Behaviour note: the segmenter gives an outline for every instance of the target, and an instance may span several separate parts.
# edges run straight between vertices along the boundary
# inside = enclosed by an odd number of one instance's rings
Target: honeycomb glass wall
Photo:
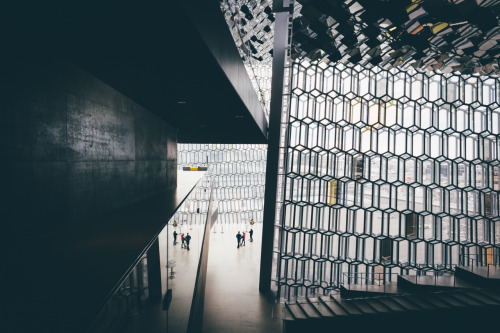
[[[265,179],[265,173],[267,145],[223,144],[178,144],[178,164],[180,171],[184,167],[208,167],[207,177],[214,177],[214,194],[218,207],[218,219],[216,224],[239,223],[243,224],[248,223],[252,219],[256,222],[262,222],[263,202]],[[207,205],[207,199],[203,197],[192,197],[190,202],[180,209],[177,214],[183,215],[182,219],[187,219],[190,213],[196,214],[196,207]]]
[[[481,255],[497,261],[500,241],[500,219],[498,215],[500,109],[499,92],[500,82],[498,78],[396,69],[387,70],[377,67],[367,69],[360,66],[331,65],[302,58],[293,62],[287,140],[285,194],[280,226],[278,280],[281,297],[294,297],[314,292],[337,288],[345,272],[422,274],[452,270],[464,255]]]

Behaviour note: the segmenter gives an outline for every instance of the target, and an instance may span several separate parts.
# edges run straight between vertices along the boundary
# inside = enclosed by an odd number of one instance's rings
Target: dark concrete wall
[[[155,115],[79,68],[59,59],[37,56],[37,60],[17,57],[7,64],[2,63],[0,125],[2,140],[2,164],[7,166],[7,172],[2,175],[4,179],[2,216],[5,236],[12,242],[42,233],[49,233],[62,225],[93,221],[92,217],[111,210],[165,191],[176,186],[176,130]]]
[[[16,50],[15,54],[0,59],[0,150],[2,158],[0,214],[1,224],[0,241],[3,257],[1,280],[8,289],[0,302],[7,311],[7,332],[31,332],[35,330],[46,332],[82,332],[101,302],[160,228],[157,210],[163,205],[160,197],[174,193],[178,182],[176,177],[177,139],[176,130],[158,117],[85,71],[59,58],[49,55],[42,55],[35,49],[22,52],[9,47],[7,52]],[[153,217],[137,212],[135,208],[144,205],[156,213]],[[132,218],[118,218],[125,210]],[[141,234],[136,232],[138,227],[146,230]]]

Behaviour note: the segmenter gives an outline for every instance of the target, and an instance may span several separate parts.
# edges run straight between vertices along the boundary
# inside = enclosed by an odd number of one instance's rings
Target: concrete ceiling
[[[189,2],[189,9],[176,0],[164,1],[76,1],[18,2],[4,6],[4,13],[8,13],[2,23],[13,41],[35,45],[43,52],[49,51],[63,56],[91,73],[138,103],[157,114],[178,129],[178,142],[205,143],[267,143],[267,122],[244,68],[221,12],[218,2],[197,0]],[[199,29],[212,31],[209,35],[200,34]],[[197,19],[196,26],[191,20]]]

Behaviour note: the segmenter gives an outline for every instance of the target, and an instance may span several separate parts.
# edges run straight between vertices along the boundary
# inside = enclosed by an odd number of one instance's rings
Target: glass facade
[[[260,1],[250,0],[224,0],[219,3],[241,57],[267,118],[269,118],[271,91],[272,63],[272,57],[274,29],[274,15],[272,11],[272,1],[264,0]]]
[[[287,107],[284,178],[282,185],[283,199],[277,203],[281,207],[275,249],[278,255],[275,279],[279,287],[279,297],[291,298],[338,288],[344,274],[364,273],[368,275],[379,273],[420,274],[438,274],[451,270],[467,255],[497,255],[500,244],[499,190],[500,80],[496,77],[446,74],[374,67],[369,70],[360,66],[330,65],[300,57],[291,66],[290,88],[287,92]]]
[[[175,213],[173,217],[169,220],[169,224],[171,223],[178,222],[183,232],[187,232],[188,231],[183,229],[192,224],[203,225],[205,224],[207,216],[210,197],[210,191],[211,185],[209,176],[205,175],[200,181],[196,187]]]
[[[497,59],[499,51],[497,41],[499,37],[499,9],[497,0],[470,0],[353,0],[335,1],[313,0],[292,0],[294,9],[293,40],[291,47],[291,59],[299,59],[306,58],[310,61],[319,61],[334,65],[338,63],[367,67],[378,66],[385,68],[397,67],[403,69],[412,68],[430,71],[438,70],[445,73],[458,72],[465,74],[477,73],[482,75],[499,74],[500,70]]]
[[[214,194],[218,209],[217,225],[235,223],[242,224],[247,223],[252,219],[257,223],[262,221],[267,145],[241,144],[178,144],[178,164],[180,171],[185,167],[208,167],[206,178],[213,177],[214,183]],[[201,191],[198,196],[190,196],[189,200],[177,213],[178,222],[187,222],[199,215],[200,220],[205,217],[208,205],[208,196]],[[205,186],[208,192],[211,185],[205,182],[201,186]]]

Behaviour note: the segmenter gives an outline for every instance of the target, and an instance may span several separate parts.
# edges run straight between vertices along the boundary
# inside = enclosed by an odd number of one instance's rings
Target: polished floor
[[[203,326],[203,332],[207,333],[252,332],[281,332],[281,313],[276,313],[275,306],[259,293],[258,287],[259,281],[262,224],[253,225],[254,235],[254,241],[250,242],[247,234],[246,245],[237,249],[236,232],[250,230],[249,226],[233,225],[216,225],[212,230],[208,263]]]
[[[237,231],[248,231],[249,227],[234,225],[216,225],[211,229],[203,322],[203,332],[209,333],[242,332],[282,332],[282,313],[277,313],[275,304],[269,302],[258,290],[262,224],[254,224],[254,241],[250,242],[248,234],[245,246],[237,248],[236,237]],[[174,245],[172,235],[174,227],[170,225],[159,235],[161,256],[163,290],[172,289],[172,301],[168,313],[159,310],[159,305],[153,305],[152,314],[139,316],[128,327],[125,333],[156,332],[166,332],[171,333],[186,332],[189,316],[204,229],[202,225],[179,225],[175,230],[180,234],[189,232],[192,237],[190,251],[181,248],[180,238],[178,236],[178,244]],[[167,268],[167,262],[175,259],[174,277],[170,278],[172,269]],[[168,245],[168,257],[164,255]]]
[[[168,289],[172,289],[172,297],[171,306],[168,312],[168,333],[186,332],[188,323],[196,277],[204,231],[204,225],[180,225],[175,228],[171,225],[168,226],[168,261],[175,261],[175,267],[171,268],[167,268],[167,262],[163,255],[161,263],[164,270],[162,272],[162,280]],[[182,233],[191,235],[190,250],[181,247],[180,234]],[[178,234],[177,244],[173,245],[173,234],[174,228]],[[172,270],[174,274],[172,279],[171,276]],[[163,241],[167,237],[161,237]]]
[[[176,188],[166,192],[126,206],[111,210],[105,214],[77,223],[61,225],[59,229],[32,237],[27,237],[8,249],[4,254],[5,259],[4,266],[10,274],[2,274],[6,291],[2,295],[4,302],[9,305],[2,315],[7,323],[3,325],[4,331],[27,332],[33,332],[55,327],[54,332],[82,332],[88,326],[108,293],[115,288],[119,278],[123,275],[165,223],[165,216],[171,216],[190,192],[198,180],[191,174],[186,177],[179,174]]]

